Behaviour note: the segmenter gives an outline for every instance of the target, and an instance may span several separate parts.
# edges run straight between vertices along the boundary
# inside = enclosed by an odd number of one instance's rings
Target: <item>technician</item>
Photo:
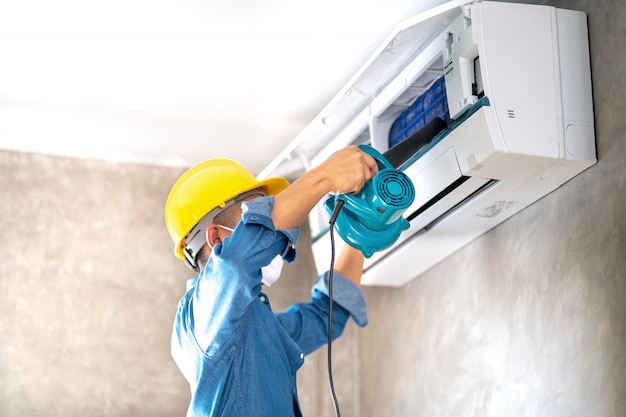
[[[328,193],[357,193],[378,170],[375,160],[352,145],[336,153],[289,185],[284,178],[271,178],[259,181],[241,165],[229,159],[213,159],[200,163],[183,174],[172,187],[165,208],[166,226],[175,245],[175,254],[199,275],[188,283],[188,290],[179,302],[172,333],[172,356],[190,385],[191,399],[187,416],[301,416],[296,387],[296,371],[302,366],[305,356],[327,343],[328,293],[328,273],[323,274],[314,284],[310,302],[293,304],[283,313],[273,313],[268,298],[262,291],[262,283],[269,286],[278,278],[282,261],[291,262],[295,259],[299,228],[312,208]],[[340,336],[350,316],[361,328],[367,324],[366,305],[360,288],[363,260],[362,252],[345,245],[335,264],[333,291],[333,338]]]

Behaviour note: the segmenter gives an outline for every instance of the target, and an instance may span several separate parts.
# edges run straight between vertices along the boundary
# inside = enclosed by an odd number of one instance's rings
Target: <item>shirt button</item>
[[[300,359],[303,360],[304,358],[304,354],[302,353],[300,353]]]
[[[264,296],[260,296],[259,298],[261,302],[265,302],[265,297]]]

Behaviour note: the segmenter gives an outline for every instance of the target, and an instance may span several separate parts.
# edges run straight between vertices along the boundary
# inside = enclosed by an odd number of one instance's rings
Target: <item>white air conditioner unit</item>
[[[441,6],[436,15],[422,15],[400,29],[393,37],[399,39],[410,32],[429,31],[420,49],[388,78],[359,111],[353,110],[333,136],[342,140],[332,139],[311,159],[322,158],[338,146],[346,146],[346,132],[352,132],[353,144],[367,140],[382,152],[386,151],[389,128],[403,107],[407,94],[424,80],[444,76],[450,116],[457,121],[417,153],[401,168],[412,180],[416,189],[416,198],[405,214],[411,226],[391,248],[377,253],[367,259],[362,284],[367,285],[400,286],[424,272],[479,236],[555,189],[596,162],[589,54],[586,19],[583,13],[546,6],[485,1],[460,5],[454,1]],[[311,214],[310,222],[314,237],[313,252],[319,270],[327,270],[330,262],[330,241],[328,237],[327,214],[320,209]],[[380,51],[359,74],[368,74],[385,53]],[[353,84],[363,79],[362,75],[353,80]],[[362,127],[364,116],[368,125]]]

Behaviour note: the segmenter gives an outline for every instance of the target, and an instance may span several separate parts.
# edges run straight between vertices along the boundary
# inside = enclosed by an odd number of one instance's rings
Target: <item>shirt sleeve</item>
[[[257,301],[262,288],[261,281],[261,268],[269,263],[279,253],[288,263],[296,258],[295,243],[298,237],[299,229],[275,230],[271,216],[274,198],[270,196],[251,200],[243,204],[242,220],[236,227],[231,236],[225,239],[223,243],[215,246],[206,266],[199,276],[192,291],[193,332],[199,347],[209,354],[216,350],[223,349],[233,343],[237,336],[242,317],[248,310],[250,304]]]
[[[330,301],[328,288],[329,280],[329,273],[327,272],[318,278],[312,289],[310,302],[294,304],[282,313],[276,313],[275,315],[285,329],[301,348],[305,354],[311,353],[328,342],[328,316]],[[339,337],[343,332],[350,316],[359,327],[364,327],[368,322],[366,304],[361,290],[356,284],[335,272],[333,276],[333,340]]]
[[[277,254],[281,254],[284,260],[289,263],[294,261],[296,257],[296,253],[295,244],[299,236],[299,228],[295,228],[283,230],[276,230],[271,215],[274,203],[274,196],[265,197],[254,199],[244,203],[242,207],[242,223],[248,225],[261,227],[264,233],[263,240],[260,244],[263,250],[265,258],[261,260],[259,268],[268,264]],[[265,250],[275,244],[276,249],[267,251]]]

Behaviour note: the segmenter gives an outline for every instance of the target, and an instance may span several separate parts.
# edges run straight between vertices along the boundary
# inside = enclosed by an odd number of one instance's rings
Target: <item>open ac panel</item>
[[[453,1],[421,14],[401,25],[326,108],[267,169],[264,175],[289,174],[280,169],[293,169],[295,153],[307,165],[315,166],[336,150],[351,144],[368,143],[383,153],[388,149],[390,129],[399,116],[437,80],[444,76],[450,123],[447,128],[408,160],[401,168],[416,186],[416,198],[405,214],[411,225],[393,246],[366,259],[362,284],[367,285],[400,286],[419,275],[481,235],[560,186],[596,162],[586,17],[583,13],[546,6],[487,1],[481,2]],[[327,270],[330,262],[330,241],[328,235],[328,215],[320,205],[310,216],[314,255],[319,271]]]

